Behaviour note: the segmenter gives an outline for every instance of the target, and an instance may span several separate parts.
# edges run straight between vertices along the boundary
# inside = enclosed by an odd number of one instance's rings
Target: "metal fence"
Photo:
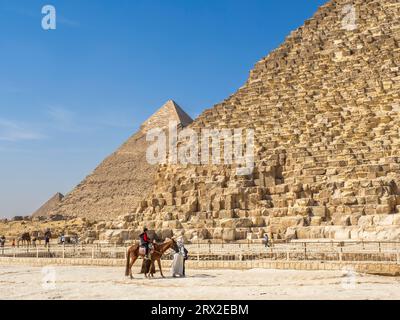
[[[341,261],[385,261],[400,264],[400,242],[346,241],[347,242],[333,241],[328,242],[308,241],[296,241],[296,242],[272,244],[265,246],[264,244],[244,243],[193,243],[185,246],[189,253],[189,259],[202,260],[285,260],[289,261],[298,260]],[[126,253],[129,246],[121,246],[105,244],[85,245],[59,245],[53,244],[48,247],[40,246],[18,247],[11,247],[7,246],[0,249],[0,257],[41,258],[59,258],[66,259],[73,258],[96,259],[126,259]],[[163,259],[171,259],[173,252],[169,251],[164,255]]]

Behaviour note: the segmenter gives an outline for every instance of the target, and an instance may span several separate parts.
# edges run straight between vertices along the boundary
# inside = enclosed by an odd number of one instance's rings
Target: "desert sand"
[[[198,299],[220,299],[224,300],[233,299],[269,300],[296,299],[400,299],[400,278],[358,274],[350,271],[304,271],[255,269],[246,271],[226,270],[188,270],[186,278],[176,279],[169,276],[165,279],[161,279],[158,274],[154,279],[144,279],[142,275],[135,274],[135,279],[131,280],[124,277],[124,269],[115,267],[80,267],[52,266],[44,267],[12,266],[7,265],[0,268],[0,287],[2,294],[1,299],[158,299],[162,300],[175,299],[185,300]]]

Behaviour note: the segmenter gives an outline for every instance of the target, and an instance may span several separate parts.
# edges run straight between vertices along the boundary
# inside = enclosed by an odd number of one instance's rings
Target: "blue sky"
[[[174,99],[193,117],[234,93],[246,80],[255,63],[279,45],[291,31],[302,25],[327,0],[284,0],[280,1],[262,0],[81,0],[0,0],[0,187],[0,218],[30,214],[56,192],[67,193],[98,165],[101,160],[115,149],[139,128],[141,123],[169,99]],[[42,7],[48,4],[54,5],[57,11],[57,30],[44,31],[41,27]]]

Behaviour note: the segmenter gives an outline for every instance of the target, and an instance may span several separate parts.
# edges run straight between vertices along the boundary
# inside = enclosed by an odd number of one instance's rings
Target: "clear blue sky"
[[[245,81],[254,64],[279,45],[290,32],[303,24],[326,0],[128,0],[103,1],[97,0],[0,0],[0,195],[0,218],[30,214],[56,192],[67,193],[134,132],[144,120],[169,99],[174,99],[193,117],[234,93]],[[57,12],[57,30],[45,31],[41,28],[41,8],[47,4],[55,5]]]

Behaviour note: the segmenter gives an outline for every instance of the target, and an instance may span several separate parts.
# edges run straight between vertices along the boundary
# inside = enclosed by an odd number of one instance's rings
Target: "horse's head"
[[[165,242],[169,244],[169,248],[173,249],[176,252],[180,251],[179,250],[178,246],[175,240],[173,238],[171,239],[166,239],[166,241]]]

